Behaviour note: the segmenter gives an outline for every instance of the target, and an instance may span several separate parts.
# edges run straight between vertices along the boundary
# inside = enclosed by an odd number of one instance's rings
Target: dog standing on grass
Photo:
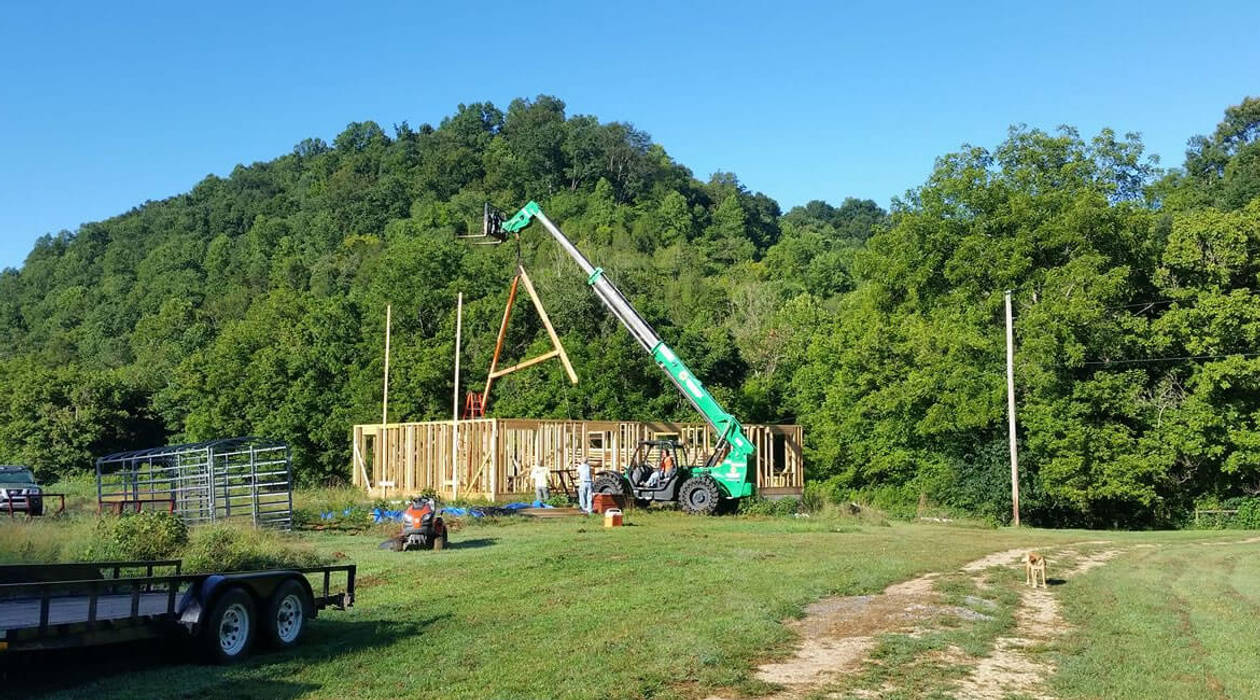
[[[1035,588],[1038,587],[1037,578],[1040,573],[1041,587],[1046,587],[1046,560],[1042,555],[1034,551],[1027,552],[1025,560],[1026,578],[1026,585],[1030,585]]]

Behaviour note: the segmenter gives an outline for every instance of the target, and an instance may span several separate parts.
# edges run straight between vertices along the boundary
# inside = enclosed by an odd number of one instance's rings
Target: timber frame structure
[[[574,369],[536,290],[523,265],[518,261],[515,275],[510,285],[509,294],[483,392],[469,392],[466,397],[464,419],[484,418],[489,402],[492,385],[496,379],[557,357],[562,364],[570,383],[577,385],[578,378]],[[521,362],[506,368],[498,368],[519,284],[523,282],[537,314],[549,337],[553,350]]]
[[[552,488],[564,485],[563,477],[583,456],[589,459],[594,470],[621,470],[628,464],[640,440],[658,438],[678,439],[688,447],[692,462],[699,463],[715,444],[714,432],[704,423],[511,419],[485,418],[470,420],[355,425],[352,433],[352,483],[373,495],[385,498],[416,495],[430,490],[442,497],[484,498],[496,502],[521,500],[534,494],[528,471],[538,462],[552,470]],[[756,448],[755,481],[758,495],[772,497],[801,494],[804,481],[802,454],[803,431],[799,425],[747,425],[744,430]],[[451,452],[457,439],[456,454]]]

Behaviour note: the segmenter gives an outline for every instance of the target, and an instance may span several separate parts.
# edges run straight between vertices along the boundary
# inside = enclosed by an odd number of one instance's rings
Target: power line
[[[1084,366],[1102,366],[1118,364],[1129,364],[1159,362],[1216,359],[1221,359],[1233,357],[1249,357],[1260,356],[1260,352],[1253,352],[1249,353],[1236,353],[1213,355],[1181,356],[1112,360],[1087,361],[1080,364]]]
[[[1180,302],[1197,301],[1197,294],[1195,298],[1185,299],[1159,299],[1125,304],[1107,307],[1103,310],[1111,310],[1162,305]],[[1260,288],[1231,288],[1233,289],[1220,290],[1220,293],[1227,294],[1238,291],[1243,291],[1253,295],[1260,292]]]

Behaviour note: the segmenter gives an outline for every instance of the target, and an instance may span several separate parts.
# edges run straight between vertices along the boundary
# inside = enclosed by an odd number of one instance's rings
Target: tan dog
[[[1038,587],[1037,578],[1038,572],[1040,575],[1041,587],[1046,587],[1046,560],[1043,556],[1034,551],[1027,552],[1025,560],[1026,578],[1026,585],[1030,585],[1035,588]]]

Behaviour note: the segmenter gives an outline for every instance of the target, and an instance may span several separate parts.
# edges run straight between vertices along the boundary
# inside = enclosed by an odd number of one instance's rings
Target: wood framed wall
[[[675,436],[687,444],[692,462],[698,463],[713,450],[715,438],[708,425],[700,423],[546,420],[488,418],[457,422],[458,449],[452,459],[452,421],[355,425],[352,438],[352,482],[375,496],[392,497],[409,496],[431,490],[446,498],[454,496],[457,482],[459,496],[502,501],[519,500],[534,493],[527,473],[538,462],[553,470],[553,484],[559,484],[556,472],[569,469],[585,455],[596,469],[621,470],[630,460],[640,440]],[[799,425],[745,425],[745,432],[756,447],[756,483],[760,494],[768,496],[799,495],[803,489],[802,429]]]

